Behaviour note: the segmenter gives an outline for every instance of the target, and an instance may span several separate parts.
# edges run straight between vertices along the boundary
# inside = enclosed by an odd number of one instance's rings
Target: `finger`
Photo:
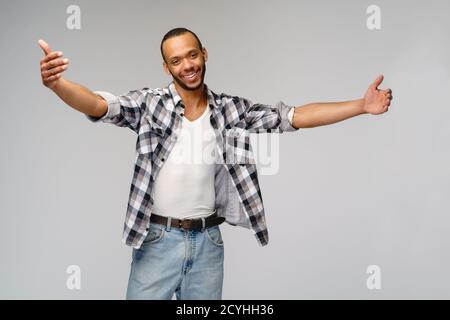
[[[69,63],[69,59],[65,58],[66,59],[54,59],[48,62],[41,65],[41,71],[46,71],[51,69],[62,65],[66,65]]]
[[[44,80],[45,82],[49,82],[57,80],[61,75],[60,73],[57,74],[52,76]]]
[[[68,67],[67,65],[62,65],[64,66],[55,67],[49,70],[45,71],[42,72],[42,76],[45,78],[56,74],[64,72]]]
[[[55,51],[48,54],[48,55],[41,59],[41,64],[46,63],[54,59],[56,59],[63,56],[63,52],[59,51]]]
[[[69,59],[65,58],[63,59],[54,59],[48,62],[41,65],[41,70],[44,71],[45,71],[58,66],[67,64],[69,63]]]
[[[43,40],[38,40],[38,43],[40,47],[41,47],[44,52],[45,55],[48,55],[51,51],[51,50],[48,44]]]
[[[372,84],[372,88],[375,89],[379,88],[378,87],[382,82],[384,78],[384,76],[383,75],[379,75],[376,79]]]

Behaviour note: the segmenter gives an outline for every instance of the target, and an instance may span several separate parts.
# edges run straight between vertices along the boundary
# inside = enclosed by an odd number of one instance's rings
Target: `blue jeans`
[[[181,228],[168,227],[151,222],[147,236],[140,249],[133,249],[131,268],[127,290],[126,299],[159,299],[170,300],[175,292],[177,300],[184,300],[211,299],[218,300],[222,299],[222,293],[224,266],[224,246],[219,225],[203,230],[185,230]]]

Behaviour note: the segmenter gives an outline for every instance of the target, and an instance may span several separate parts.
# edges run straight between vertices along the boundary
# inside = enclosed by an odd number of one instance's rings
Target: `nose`
[[[188,59],[187,58],[184,62],[183,67],[184,71],[187,71],[191,70],[194,66],[193,62]]]

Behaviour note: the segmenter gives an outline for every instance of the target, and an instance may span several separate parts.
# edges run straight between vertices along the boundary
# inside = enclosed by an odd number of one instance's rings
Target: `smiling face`
[[[168,39],[164,42],[162,47],[165,60],[163,64],[164,69],[167,74],[171,74],[175,82],[185,90],[192,91],[196,90],[202,87],[204,80],[206,69],[206,63],[208,56],[207,50],[204,48],[200,48],[197,39],[190,33],[188,32]]]

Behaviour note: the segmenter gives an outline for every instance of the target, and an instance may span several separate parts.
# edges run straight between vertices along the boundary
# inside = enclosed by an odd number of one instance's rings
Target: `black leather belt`
[[[193,230],[212,227],[212,226],[219,225],[225,221],[225,218],[217,216],[217,213],[215,213],[203,219],[201,218],[191,219],[178,219],[172,218],[170,223],[171,227],[184,229],[189,230]],[[150,221],[152,222],[166,226],[168,221],[168,217],[161,216],[151,212]],[[203,220],[204,220],[204,226],[203,224]]]

